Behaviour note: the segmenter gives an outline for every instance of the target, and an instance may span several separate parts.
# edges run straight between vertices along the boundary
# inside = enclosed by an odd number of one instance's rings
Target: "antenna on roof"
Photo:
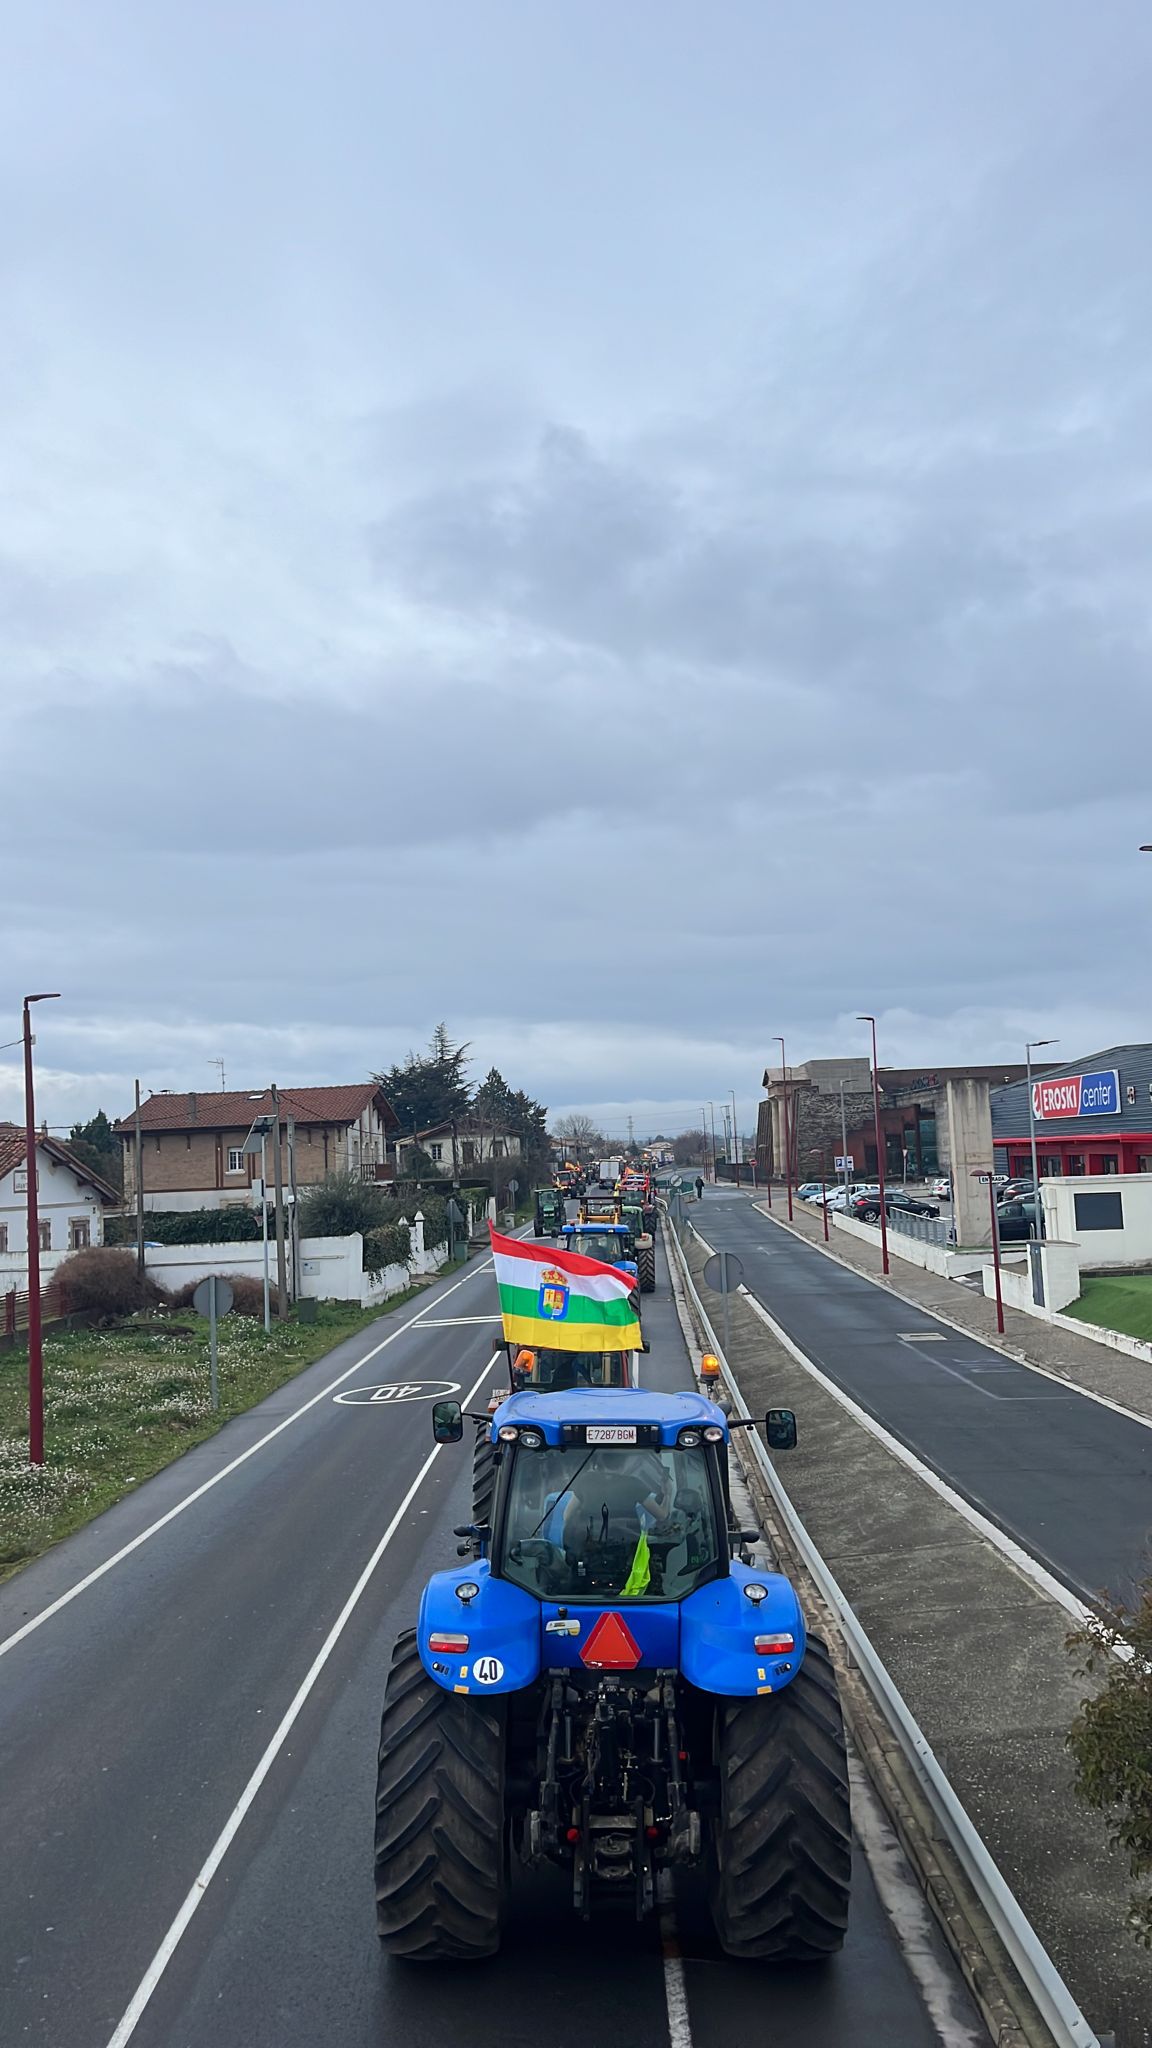
[[[218,1069],[220,1078],[220,1093],[226,1092],[225,1059],[221,1056],[209,1060],[207,1063],[215,1065]]]

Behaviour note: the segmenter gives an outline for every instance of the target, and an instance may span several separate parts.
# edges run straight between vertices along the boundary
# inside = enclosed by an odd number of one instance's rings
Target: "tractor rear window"
[[[516,1449],[509,1487],[499,1569],[503,1576],[540,1598],[566,1600],[610,1598],[679,1601],[715,1574],[721,1553],[705,1454],[694,1450],[548,1447],[539,1451]]]
[[[569,1241],[571,1249],[587,1257],[606,1263],[612,1263],[629,1256],[630,1247],[627,1235],[610,1232],[581,1231],[572,1235]]]
[[[621,1387],[630,1385],[628,1362],[630,1354],[622,1351],[579,1352],[542,1348],[535,1352],[535,1365],[524,1383],[535,1390],[561,1391],[578,1387]]]

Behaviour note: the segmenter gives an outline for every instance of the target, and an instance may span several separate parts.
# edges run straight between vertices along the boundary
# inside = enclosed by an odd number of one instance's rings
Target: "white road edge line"
[[[207,1857],[108,2044],[108,2048],[126,2048],[184,1934],[260,1790],[332,1652],[367,1587],[378,1564],[443,1446],[435,1443],[371,1555]],[[466,1407],[493,1371],[488,1360],[462,1405]]]
[[[861,1425],[1045,1594],[1059,1604],[1079,1625],[1089,1619],[1090,1609],[1027,1550],[953,1488],[862,1407],[813,1362],[749,1289],[742,1284],[738,1291],[791,1357]],[[711,1253],[714,1249],[698,1232],[694,1232]]]
[[[812,1241],[803,1231],[777,1217],[763,1203],[753,1202],[752,1206],[767,1219],[802,1243],[875,1287],[884,1294],[892,1296],[926,1316],[947,1326],[969,1341],[1051,1381],[1062,1388],[1104,1406],[1122,1417],[1147,1429],[1152,1429],[1152,1417],[1142,1415],[1105,1395],[1085,1386],[1008,1349],[994,1340],[956,1321],[939,1308],[931,1307],[907,1295],[887,1281],[860,1268],[829,1246]]]
[[[671,1872],[664,1870],[658,1876],[657,1887],[665,1995],[670,2048],[693,2048],[684,1965],[675,1922],[674,1888]]]
[[[492,1269],[490,1258],[471,1269],[443,1293],[381,1341],[317,1393],[98,1566],[0,1643],[1,1658],[124,1560],[320,1402],[397,1339],[428,1316],[433,1308],[478,1274]]]

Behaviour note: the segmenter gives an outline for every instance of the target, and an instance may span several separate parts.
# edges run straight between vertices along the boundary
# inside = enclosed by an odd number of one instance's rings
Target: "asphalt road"
[[[666,2048],[670,2031],[660,1927],[604,1919],[588,1930],[570,1915],[563,1878],[518,1880],[504,1954],[477,1969],[422,1970],[383,1961],[375,1938],[370,1864],[376,1733],[393,1634],[412,1619],[426,1574],[456,1560],[452,1525],[469,1517],[469,1460],[462,1445],[433,1453],[428,1398],[369,1400],[368,1389],[448,1381],[468,1393],[487,1386],[496,1304],[490,1266],[477,1266],[356,1338],[0,1589],[0,2042],[72,2048],[380,2048],[387,2042],[579,2048],[618,2040],[632,2048]],[[940,2035],[860,1856],[848,1947],[827,1970],[762,1972],[721,1958],[696,1888],[683,1882],[673,1911],[687,1989],[688,2027],[673,2031],[674,2048],[756,2038],[786,2048],[927,2048],[979,2039],[958,1983],[929,1941],[923,1965],[955,2019]],[[644,1317],[654,1350],[643,1363],[649,1384],[686,1385],[688,1364],[664,1275]],[[890,1849],[889,1873],[915,1916],[915,1888]],[[294,1703],[299,1710],[273,1757],[268,1749]],[[330,1637],[358,1584],[364,1590],[334,1642]],[[327,1642],[330,1650],[305,1698],[300,1694]],[[205,1888],[196,1878],[224,1841]]]
[[[814,1364],[887,1429],[1076,1592],[1088,1598],[1106,1588],[1127,1597],[1148,1568],[1152,1499],[1152,1429],[1016,1362],[829,1258],[759,1211],[748,1194],[709,1190],[693,1220],[711,1245],[740,1255],[746,1284]]]

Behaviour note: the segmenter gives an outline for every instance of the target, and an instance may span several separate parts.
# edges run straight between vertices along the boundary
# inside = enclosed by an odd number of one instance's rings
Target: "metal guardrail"
[[[882,1716],[895,1735],[930,1808],[1058,2048],[1101,2048],[1101,2042],[1076,2002],[950,1784],[931,1747],[792,1504],[756,1431],[746,1433],[763,1479],[792,1542],[840,1626],[842,1634]],[[675,1248],[678,1266],[710,1345],[720,1360],[721,1371],[735,1414],[746,1419],[750,1414],[696,1287],[675,1227],[666,1232]],[[706,1246],[700,1232],[686,1219],[685,1226]]]

